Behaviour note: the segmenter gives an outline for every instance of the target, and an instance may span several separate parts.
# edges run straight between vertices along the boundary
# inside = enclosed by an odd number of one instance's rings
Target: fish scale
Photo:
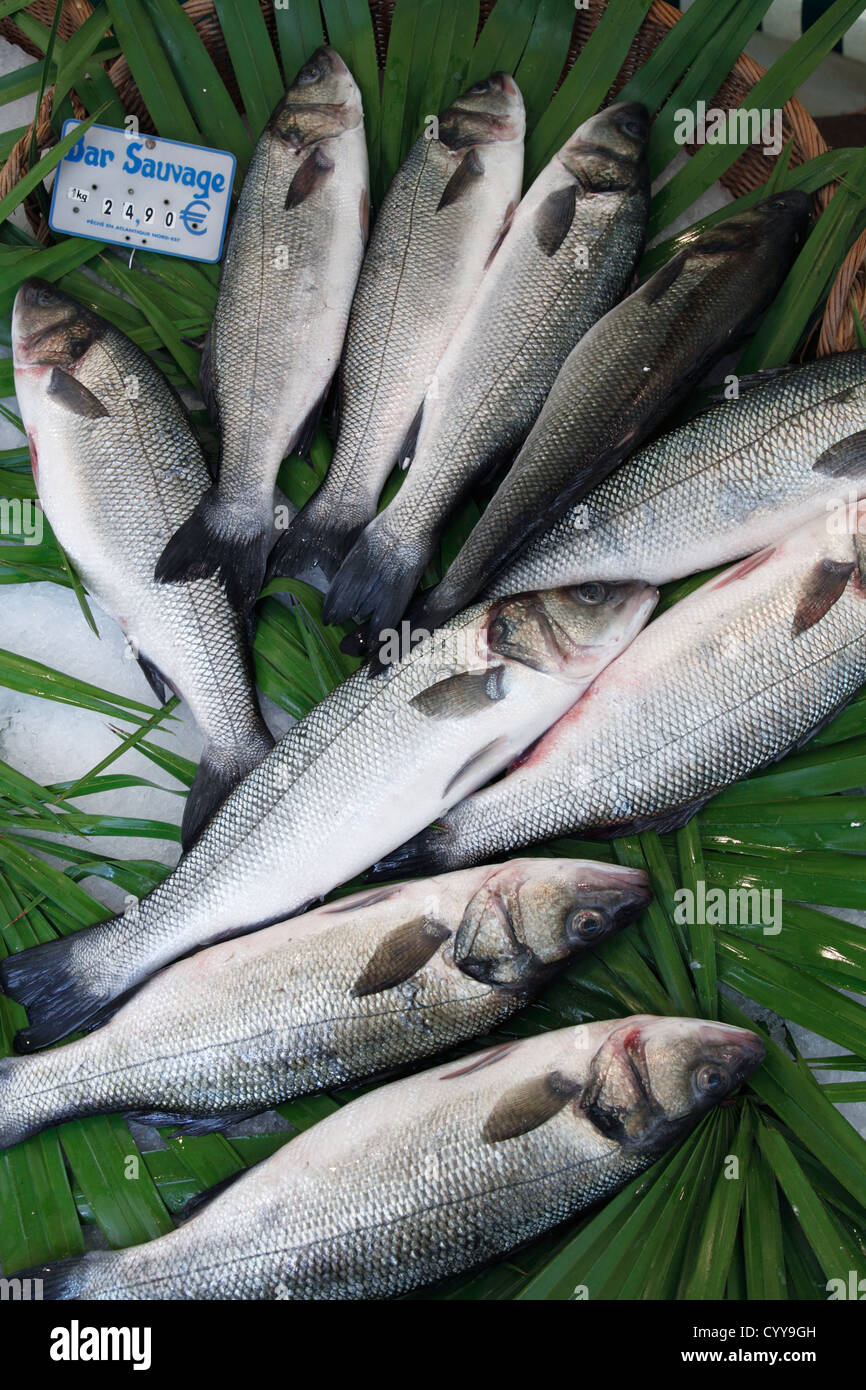
[[[521,194],[524,120],[522,97],[509,76],[498,74],[466,91],[439,119],[440,139],[426,132],[418,138],[390,186],[374,226],[354,297],[340,373],[340,420],[337,444],[325,481],[277,543],[271,562],[273,572],[297,574],[317,564],[330,579],[359,530],[375,515],[379,494],[403,447],[433,372],[470,302]],[[470,160],[474,175],[459,184]]]
[[[207,1130],[322,1088],[333,1088],[418,1059],[494,1028],[520,1007],[564,964],[605,939],[643,909],[650,897],[645,876],[633,870],[572,860],[531,859],[357,895],[180,961],[144,986],[105,1027],[70,1045],[26,1058],[0,1059],[0,1148],[17,1143],[46,1127],[86,1115],[116,1112]]]
[[[440,584],[424,593],[411,618],[422,628],[432,629],[480,593],[523,548],[618,466],[706,373],[710,366],[736,343],[772,299],[802,238],[808,215],[808,199],[800,192],[787,192],[768,199],[687,241],[665,266],[591,327],[565,360],[526,442]]]
[[[125,1251],[95,1252],[37,1270],[47,1298],[146,1299],[384,1299],[476,1266],[511,1250],[619,1190],[748,1077],[764,1057],[763,1043],[748,1031],[699,1020],[640,1016],[553,1031],[439,1067],[364,1095],[294,1139],[276,1155],[247,1174],[175,1232]]]
[[[155,561],[181,519],[202,496],[210,482],[206,464],[180,400],[155,365],[118,330],[53,287],[28,280],[16,298],[13,327],[16,392],[29,439],[40,500],[54,532],[93,597],[127,634],[130,657],[139,659],[161,699],[165,683],[186,701],[207,742],[185,813],[182,838],[188,846],[235,782],[269,750],[273,742],[257,708],[245,628],[214,579],[203,579],[186,586],[164,587],[153,578]]]
[[[641,828],[669,829],[683,823],[708,797],[801,744],[856,692],[866,679],[866,591],[858,572],[857,536],[836,532],[829,518],[819,516],[776,546],[718,576],[665,613],[599,678],[569,714],[555,725],[514,773],[455,806],[443,819],[377,866],[381,874],[457,867],[523,845],[568,833],[625,834]],[[798,629],[811,602],[811,625]],[[866,528],[866,511],[860,503],[860,526]]]
[[[646,162],[647,114],[639,104],[627,103],[610,108],[582,124],[527,191],[481,285],[438,366],[426,396],[409,471],[396,497],[367,527],[335,577],[324,606],[329,620],[371,614],[370,638],[397,621],[434,548],[443,523],[471,484],[513,455],[524,439],[572,345],[624,294],[644,243],[649,196]]]
[[[120,917],[0,962],[0,983],[29,1010],[30,1026],[18,1045],[41,1045],[102,1014],[105,1009],[163,965],[194,948],[295,913],[364,869],[405,837],[406,827],[419,828],[504,767],[576,701],[594,675],[632,639],[650,614],[657,592],[644,585],[613,586],[604,605],[573,590],[533,595],[489,607],[475,605],[377,678],[360,669],[315,707],[238,786],[170,876]]]
[[[857,497],[866,479],[866,351],[851,351],[799,366],[743,391],[740,398],[713,407],[639,451],[523,550],[514,563],[491,583],[487,597],[498,597],[536,587],[639,576],[658,584],[722,564],[776,542],[815,512],[847,505],[849,487]],[[847,457],[824,467],[822,457],[838,444],[850,445]]]

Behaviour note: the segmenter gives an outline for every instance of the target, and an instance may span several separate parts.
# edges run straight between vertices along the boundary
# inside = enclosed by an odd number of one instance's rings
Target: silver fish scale
[[[188,585],[162,585],[153,578],[155,563],[168,539],[201,497],[210,480],[205,462],[178,398],[149,359],[118,331],[107,328],[80,363],[75,376],[110,411],[107,417],[91,419],[63,411],[62,424],[39,423],[40,489],[51,524],[94,596],[123,627],[135,649],[158,666],[187,703],[205,736],[227,749],[267,738],[256,707],[243,627],[215,579],[198,580]],[[47,456],[56,449],[68,460],[54,471]]]
[[[743,579],[734,582],[748,587],[748,607],[713,608],[725,590],[698,594],[679,604],[657,621],[599,678],[573,713],[559,723],[522,767],[493,787],[465,800],[448,814],[438,866],[470,863],[517,845],[589,829],[625,827],[634,820],[657,818],[710,795],[774,759],[807,736],[866,681],[866,598],[856,580],[850,580],[843,595],[814,626],[792,639],[792,623],[811,567],[824,555],[854,559],[850,537],[815,546],[800,563],[789,563],[763,584]]]
[[[193,1117],[258,1113],[300,1095],[357,1080],[383,1068],[411,1062],[491,1029],[526,1003],[526,993],[496,989],[467,977],[453,963],[449,942],[442,944],[430,962],[403,984],[357,997],[353,989],[395,924],[372,907],[309,937],[275,939],[276,927],[254,942],[227,943],[157,976],[107,1026],[64,1048],[0,1063],[0,1146],[19,1141],[20,1136],[74,1116],[134,1111]],[[439,893],[436,916],[453,933],[459,925],[464,899],[448,901]]]
[[[217,939],[220,934],[287,915],[369,865],[376,854],[364,848],[368,806],[380,806],[379,819],[394,810],[395,769],[413,769],[418,761],[419,716],[409,703],[414,695],[465,667],[488,610],[479,604],[461,614],[382,677],[370,679],[364,668],[339,686],[283,739],[236,788],[193,848],[163,884],[113,922],[68,940],[70,968],[91,983],[97,996],[105,985],[117,993],[190,947]],[[433,719],[423,726],[425,765],[454,762],[455,729],[448,719]],[[333,863],[336,844],[343,849],[339,864]],[[492,710],[508,708],[506,699]]]
[[[386,1126],[371,1125],[366,1096],[333,1119],[342,1122],[339,1140],[330,1146],[327,1120],[238,1183],[186,1226],[148,1246],[85,1258],[76,1274],[81,1296],[103,1298],[327,1299],[387,1297],[447,1276],[508,1251],[612,1192],[649,1165],[654,1156],[638,1149],[626,1152],[568,1109],[538,1128],[505,1143],[486,1143],[481,1132],[506,1079],[498,1086],[454,1093],[443,1079],[442,1097],[419,1110],[404,1082],[385,1089],[389,1106]]]
[[[362,126],[321,142],[321,147],[337,164],[333,175],[299,207],[287,212],[284,203],[293,178],[310,151],[295,152],[285,141],[268,132],[260,139],[246,176],[223,265],[209,357],[221,431],[220,499],[258,511],[271,505],[276,469],[295,435],[324,392],[336,368],[363,245],[359,198],[367,165]]]
[[[815,510],[837,495],[845,502],[845,477],[835,479],[814,469],[815,460],[832,445],[866,427],[866,353],[857,351],[821,359],[746,391],[739,400],[717,405],[638,452],[532,542],[490,586],[488,596],[499,597],[535,588],[594,580],[614,581],[639,575],[657,584],[699,568],[708,568],[780,538],[790,528],[790,508],[813,504]]]
[[[555,257],[548,257],[540,247],[532,219],[514,227],[501,248],[453,347],[440,364],[436,393],[425,408],[430,422],[423,421],[416,454],[405,483],[387,510],[387,529],[397,537],[432,535],[479,469],[515,451],[539,412],[559,368],[576,341],[617,302],[630,275],[642,241],[644,224],[635,211],[636,195],[619,193],[579,197],[570,230]],[[578,251],[588,251],[588,267],[579,265]]]
[[[422,399],[426,386],[484,271],[484,265],[507,210],[501,174],[491,188],[491,173],[478,180],[479,188],[437,212],[449,176],[460,164],[464,151],[450,152],[441,142],[421,137],[416,141],[390,187],[374,227],[352,308],[342,366],[340,431],[325,490],[340,495],[362,493],[365,508],[374,503],[382,481],[395,460]],[[513,157],[516,197],[519,193],[520,144]],[[489,163],[498,153],[485,148],[479,158]]]

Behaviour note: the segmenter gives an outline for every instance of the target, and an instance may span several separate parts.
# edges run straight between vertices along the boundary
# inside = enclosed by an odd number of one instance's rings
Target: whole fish
[[[490,585],[487,597],[595,580],[612,581],[637,574],[656,585],[728,562],[775,543],[813,515],[835,507],[842,510],[866,488],[866,351],[851,351],[756,377],[753,385],[740,378],[740,398],[714,406],[639,451],[530,544]]]
[[[92,1026],[124,995],[164,965],[195,948],[295,913],[359,872],[463,796],[503,769],[578,699],[595,675],[635,636],[656,603],[656,591],[643,585],[611,586],[601,602],[594,586],[518,597],[489,607],[475,606],[376,679],[359,669],[296,725],[229,797],[191,851],[155,890],[119,917],[0,961],[0,985],[28,1009],[30,1027],[18,1037],[21,1049],[44,1045],[85,1024]]]
[[[189,847],[232,788],[274,746],[257,704],[244,626],[215,579],[203,579],[183,588],[167,589],[153,578],[155,560],[180,520],[203,495],[210,481],[205,461],[179,398],[153,363],[115,327],[47,283],[34,279],[24,282],[15,299],[12,333],[15,386],[41,504],[56,536],[96,602],[119,624],[157,697],[164,702],[167,686],[188,703],[206,743],[185,810],[182,829],[183,846]]]
[[[866,679],[866,589],[858,567],[858,545],[866,531],[866,504],[859,503],[860,537],[846,529],[846,519],[816,518],[780,543],[723,572],[668,610],[594,684],[578,705],[541,740],[518,768],[495,785],[467,799],[379,866],[380,873],[435,871],[465,865],[528,843],[567,833],[620,836],[647,829],[670,830],[682,825],[714,794],[802,744],[856,693]]]
[[[642,1015],[565,1028],[490,1049],[374,1090],[316,1124],[248,1173],[173,1233],[125,1250],[95,1251],[26,1272],[41,1279],[46,1299],[380,1300],[494,1260],[618,1191],[685,1135],[710,1108],[724,1100],[756,1070],[766,1054],[762,1040],[751,1031],[703,1020]]]
[[[237,608],[250,610],[260,588],[274,525],[273,494],[279,464],[287,453],[304,448],[314,428],[339,359],[367,235],[369,210],[367,154],[360,93],[347,67],[334,51],[322,46],[303,67],[259,139],[242,188],[223,263],[216,312],[201,363],[201,391],[222,439],[219,478],[161,555],[156,575],[163,581],[182,581],[218,574]]]
[[[526,443],[479,521],[439,585],[423,595],[413,619],[422,629],[437,626],[481,591],[518,550],[612,471],[744,332],[767,305],[786,274],[807,222],[808,199],[799,191],[775,196],[697,236],[628,298],[605,316],[579,343],[565,363]]]
[[[438,138],[426,132],[418,139],[392,182],[375,223],[352,307],[340,375],[340,425],[336,448],[326,479],[276,544],[271,563],[275,573],[297,573],[316,564],[329,579],[364,526],[375,516],[378,497],[392,467],[406,455],[408,437],[432,374],[470,302],[520,199],[525,118],[521,94],[510,76],[502,72],[474,85],[438,118]]]
[[[237,940],[216,945],[158,973],[103,1028],[78,1041],[30,1057],[0,1059],[0,1149],[19,1142],[45,1128],[84,1115],[119,1112],[150,1123],[186,1125],[188,1132],[205,1132],[315,1090],[336,1087],[427,1056],[492,1029],[521,1007],[565,964],[606,939],[638,914],[651,899],[645,875],[636,870],[570,859],[526,859],[354,896]]]
[[[411,468],[397,496],[364,531],[331,586],[324,610],[329,619],[371,614],[369,630],[373,635],[397,623],[432,553],[445,520],[473,482],[515,454],[530,429],[566,357],[577,342],[626,292],[644,245],[649,203],[647,160],[648,114],[639,103],[624,103],[605,110],[582,124],[537,178],[518,207],[511,226],[471,306],[440,363],[423,406]]]

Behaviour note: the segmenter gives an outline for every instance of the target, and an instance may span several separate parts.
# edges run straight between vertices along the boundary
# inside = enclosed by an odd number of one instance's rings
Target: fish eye
[[[39,290],[37,298],[39,306],[49,307],[57,302],[57,296],[55,292],[52,288],[46,286]]]
[[[699,1092],[708,1095],[714,1095],[722,1093],[729,1086],[730,1080],[729,1074],[725,1067],[718,1063],[710,1063],[700,1067],[695,1076],[695,1083]]]
[[[608,585],[596,582],[588,582],[578,586],[576,591],[579,598],[582,602],[592,605],[597,605],[606,601],[610,592]]]
[[[490,79],[485,79],[474,84],[468,89],[470,94],[483,94],[490,91],[492,87],[492,83]]]
[[[320,76],[318,64],[311,62],[301,69],[297,79],[298,85],[309,85],[315,82]]]
[[[582,941],[593,940],[603,933],[605,925],[604,917],[597,911],[586,909],[580,909],[571,913],[566,922],[566,931],[569,938],[573,940]]]
[[[640,138],[644,133],[644,125],[636,119],[628,119],[622,123],[621,128],[625,133],[636,138]]]

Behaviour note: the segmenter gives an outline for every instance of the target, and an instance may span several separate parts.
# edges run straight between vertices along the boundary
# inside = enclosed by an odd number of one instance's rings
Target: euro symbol
[[[206,229],[205,222],[210,209],[209,203],[202,199],[193,199],[178,215],[186,231],[195,236],[203,235]]]

